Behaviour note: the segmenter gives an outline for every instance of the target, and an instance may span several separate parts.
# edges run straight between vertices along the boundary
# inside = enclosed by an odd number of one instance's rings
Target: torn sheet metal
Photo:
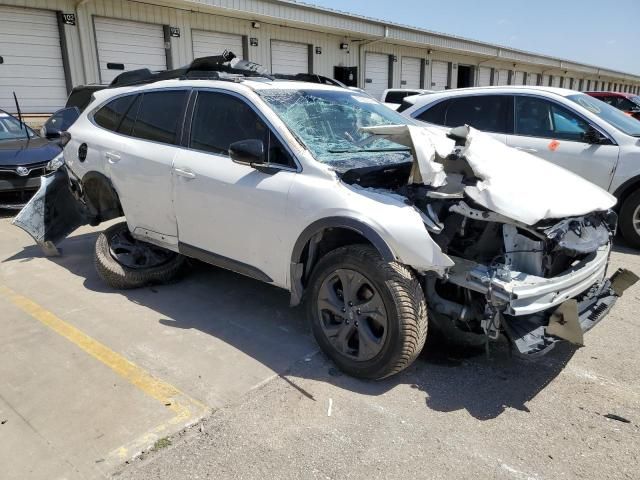
[[[67,170],[64,166],[50,174],[41,177],[41,187],[14,219],[12,223],[27,232],[36,242],[47,256],[54,256],[59,254],[55,245],[80,226],[88,224],[88,214],[85,206],[76,199],[70,189],[70,183]]]
[[[509,147],[490,136],[469,127],[459,127],[453,130],[463,145],[459,151],[479,181],[474,185],[465,186],[464,192],[476,202],[490,210],[527,225],[533,225],[544,219],[553,219],[580,216],[595,211],[606,211],[615,205],[616,199],[606,191],[564,168],[525,152]],[[439,129],[409,125],[392,125],[362,128],[366,132],[387,137],[391,141],[404,145],[412,149],[414,156],[414,164],[409,182],[441,187],[447,183],[447,175],[441,162],[456,150],[455,142]]]
[[[507,146],[488,135],[469,127],[466,143],[461,152],[480,181],[474,186],[465,186],[465,193],[475,201],[489,209],[531,226],[542,220],[580,216],[595,211],[606,211],[615,205],[616,199],[606,191],[575,174],[559,166],[530,154]]]
[[[414,162],[409,181],[413,183],[420,183],[437,187],[444,186],[446,182],[446,175],[443,164],[437,162],[437,157],[445,158],[452,150],[455,143],[443,135],[438,135],[423,127],[411,125],[386,125],[381,126],[361,128],[363,132],[384,136],[391,141],[411,148]]]

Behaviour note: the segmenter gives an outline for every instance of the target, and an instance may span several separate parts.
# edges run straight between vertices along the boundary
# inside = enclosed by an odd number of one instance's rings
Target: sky
[[[304,0],[305,3],[440,32],[562,58],[640,75],[640,0],[486,0]]]

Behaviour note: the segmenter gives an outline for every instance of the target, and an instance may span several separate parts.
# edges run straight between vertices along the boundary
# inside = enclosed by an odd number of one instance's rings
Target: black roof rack
[[[169,79],[198,79],[217,80],[238,81],[247,77],[256,77],[274,79],[262,65],[244,60],[238,60],[232,64],[232,60],[238,58],[232,52],[225,50],[222,55],[203,57],[195,59],[187,66],[178,69],[153,72],[146,68],[124,72],[114,78],[108,88],[115,88],[125,86],[146,84]]]

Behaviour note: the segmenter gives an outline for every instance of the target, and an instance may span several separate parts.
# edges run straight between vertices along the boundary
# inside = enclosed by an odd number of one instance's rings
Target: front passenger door
[[[514,135],[507,135],[507,144],[557,164],[576,173],[606,190],[610,184],[619,153],[619,146],[592,144],[585,141],[585,134],[593,127],[583,117],[561,105],[541,97],[515,95],[515,118]]]
[[[286,269],[290,262],[290,252],[286,252],[282,243],[282,232],[286,231],[286,213],[288,191],[297,174],[297,169],[290,152],[255,107],[238,95],[221,91],[203,90],[197,92],[186,147],[178,153],[173,167],[174,201],[181,252],[232,270],[286,287]],[[233,162],[228,153],[230,144],[242,140],[262,140],[273,170],[261,171],[250,166]]]

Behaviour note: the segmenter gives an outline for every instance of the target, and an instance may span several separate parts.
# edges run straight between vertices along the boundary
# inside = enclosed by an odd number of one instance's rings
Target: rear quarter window
[[[445,119],[445,113],[450,102],[450,100],[446,100],[431,105],[429,106],[415,117],[417,119],[421,121],[437,125],[444,125]]]

